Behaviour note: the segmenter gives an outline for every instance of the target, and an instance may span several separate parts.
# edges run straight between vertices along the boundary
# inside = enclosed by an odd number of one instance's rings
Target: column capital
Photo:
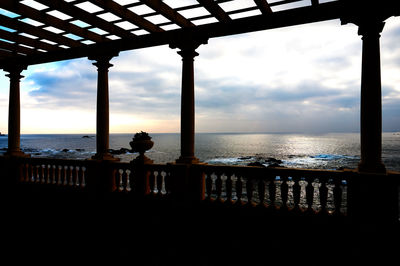
[[[106,69],[107,70],[114,65],[110,64],[110,60],[114,57],[112,56],[97,56],[95,57],[89,57],[89,60],[93,60],[96,62],[92,63],[92,64],[98,68],[98,70],[102,69]]]
[[[92,64],[95,66],[99,69],[107,69],[113,66],[110,62],[112,58],[117,56],[120,54],[118,53],[101,53],[97,54],[94,54],[89,56],[88,59],[90,60],[97,61]]]
[[[200,55],[195,51],[200,45],[209,43],[208,42],[208,38],[199,38],[185,37],[170,43],[170,48],[174,49],[178,48],[179,49],[178,54],[182,56],[183,58],[188,57],[194,58],[194,57]]]
[[[358,35],[364,36],[361,38],[365,38],[372,37],[378,38],[380,37],[380,33],[382,32],[385,25],[385,22],[381,21],[377,21],[371,20],[373,21],[364,21],[360,22],[357,24],[359,28],[358,31]]]
[[[10,73],[5,75],[11,79],[15,79],[19,80],[25,76],[23,76],[21,74],[22,71],[27,69],[27,66],[23,65],[16,64],[14,65],[9,65],[4,67],[3,69],[4,71]]]

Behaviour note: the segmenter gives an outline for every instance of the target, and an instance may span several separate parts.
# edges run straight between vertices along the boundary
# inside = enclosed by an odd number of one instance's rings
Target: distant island
[[[3,135],[0,131],[0,136],[6,136],[4,133]]]

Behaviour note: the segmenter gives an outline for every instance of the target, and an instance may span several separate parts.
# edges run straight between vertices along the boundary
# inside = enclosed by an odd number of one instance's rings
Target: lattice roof
[[[400,8],[397,0],[252,0],[97,0],[0,0],[0,68],[12,64],[20,63],[26,65],[43,63],[89,56],[98,53],[116,53],[126,50],[169,44],[181,39],[194,38],[210,38],[281,27],[340,18],[350,14],[348,4],[353,2],[353,6],[374,4],[374,12],[384,13],[385,18],[399,13]]]

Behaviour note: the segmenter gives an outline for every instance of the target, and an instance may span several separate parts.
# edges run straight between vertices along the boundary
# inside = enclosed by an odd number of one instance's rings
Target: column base
[[[32,156],[29,154],[27,154],[21,151],[8,151],[3,155],[7,157],[11,157],[28,158]]]
[[[372,163],[360,162],[358,166],[357,171],[363,173],[386,173],[386,169],[385,165],[381,162],[376,163]]]
[[[200,160],[197,158],[193,156],[194,157],[183,157],[181,156],[180,158],[176,160],[176,163],[179,164],[196,164],[200,163]]]
[[[91,158],[92,160],[105,161],[120,161],[120,159],[112,156],[110,153],[102,153],[100,154],[96,154]]]

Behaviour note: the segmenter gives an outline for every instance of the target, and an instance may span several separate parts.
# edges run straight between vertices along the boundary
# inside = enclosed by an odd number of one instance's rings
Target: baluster
[[[173,181],[171,175],[171,173],[170,172],[166,172],[166,174],[164,178],[164,181],[166,193],[168,195],[170,195],[173,190]]]
[[[157,190],[158,196],[162,196],[162,191],[163,181],[163,177],[162,173],[164,172],[160,171],[158,172],[160,173],[158,173],[156,182],[157,186]]]
[[[260,202],[260,197],[259,192],[260,188],[259,184],[260,180],[258,177],[251,180],[252,190],[252,203],[255,205],[259,205],[261,201]]]
[[[65,187],[68,183],[68,167],[66,166],[60,166],[62,167],[63,177],[63,184]]]
[[[56,165],[51,165],[51,174],[52,184],[54,184],[54,186],[57,182],[57,172]]]
[[[46,184],[52,184],[52,178],[53,170],[52,165],[48,164],[46,168],[47,172],[46,177]]]
[[[161,193],[162,195],[166,195],[167,194],[166,185],[166,179],[167,173],[164,171],[163,170],[161,175],[162,177],[162,182]]]
[[[321,184],[318,178],[316,178],[312,183],[313,191],[312,208],[316,213],[320,212],[322,208],[321,204],[320,195],[320,190]]]
[[[264,199],[263,203],[268,207],[272,206],[272,200],[270,191],[271,189],[271,182],[272,181],[268,180],[264,182]]]
[[[241,185],[241,196],[240,198],[242,203],[246,203],[248,202],[247,193],[247,178],[239,177]]]
[[[242,204],[242,200],[243,192],[242,194],[243,184],[242,179],[239,175],[238,177],[237,175],[235,183],[236,193],[236,198],[237,198],[236,202],[239,206],[240,205]]]
[[[65,186],[68,184],[68,170],[67,166],[60,166],[62,167],[62,171],[63,181],[62,185]]]
[[[250,205],[254,204],[253,203],[253,179],[248,177],[247,178],[247,179],[245,183],[246,183],[245,187],[246,186],[245,190],[247,195],[247,203]]]
[[[73,186],[73,167],[71,166],[66,166],[67,169],[68,179],[67,185],[72,186]]]
[[[131,178],[131,171],[130,169],[126,169],[125,172],[126,187],[125,188],[126,191],[129,192],[132,190],[131,185],[130,176]]]
[[[157,171],[151,171],[150,172],[149,180],[150,192],[151,194],[154,193],[155,182],[155,178],[156,178],[155,172],[157,173]]]
[[[300,210],[305,211],[307,210],[309,206],[307,202],[307,188],[308,182],[304,179],[306,178],[302,177],[299,182],[300,190],[300,195],[299,206]]]
[[[153,194],[157,195],[159,191],[157,186],[158,184],[158,176],[160,175],[160,171],[154,171],[153,188],[154,186],[152,193],[153,191]]]
[[[41,179],[41,183],[44,184],[46,183],[46,178],[47,170],[46,172],[47,166],[43,164],[41,166],[40,164]]]
[[[216,173],[215,176],[216,176],[214,181],[215,183],[215,188],[216,200],[220,202],[222,201],[221,195],[222,193],[222,174]]]
[[[36,174],[35,178],[35,182],[38,183],[40,183],[41,177],[40,172],[41,168],[40,170],[40,165],[36,165],[35,168],[36,166],[35,174]]]
[[[225,188],[225,202],[231,204],[232,202],[232,176],[229,172],[227,175],[226,173]]]
[[[232,189],[231,198],[232,202],[236,202],[238,198],[237,196],[236,187],[236,183],[238,178],[237,177],[235,174],[232,174],[231,179],[231,191]]]
[[[81,175],[82,173],[81,178],[81,188],[84,188],[86,185],[86,167],[81,167],[81,172],[82,170]]]
[[[261,206],[265,206],[264,201],[265,203],[265,181],[263,179],[259,179],[258,182],[257,187],[258,185],[258,192],[257,190],[258,194],[259,202],[258,204]]]
[[[57,185],[62,185],[63,174],[62,167],[62,166],[58,165],[57,167],[56,165],[57,175]]]
[[[77,166],[75,168],[76,177],[75,182],[75,187],[80,187],[81,183],[80,181],[81,171],[81,167]]]
[[[35,181],[36,183],[40,183],[41,182],[41,178],[42,176],[41,171],[42,169],[40,165],[36,165],[36,172],[35,170],[36,174]]]
[[[334,192],[335,184],[333,183],[333,179],[329,179],[325,186],[326,186],[327,190],[327,191],[326,210],[328,214],[333,214],[335,210],[335,201]]]
[[[124,171],[123,169],[119,169],[117,173],[117,177],[116,184],[118,184],[118,188],[117,189],[119,192],[124,191],[124,183],[123,179]]]
[[[223,202],[225,202],[227,199],[226,184],[227,176],[226,174],[222,174],[220,177],[221,181],[221,187],[220,200]]]
[[[294,194],[294,190],[293,190],[295,182],[294,182],[292,177],[288,176],[286,184],[287,184],[287,196],[286,205],[289,210],[293,210],[295,207]]]
[[[341,189],[341,198],[340,209],[340,213],[344,215],[347,215],[347,182],[346,180],[342,180],[340,187]]]
[[[49,182],[48,174],[49,176],[48,165],[46,164],[41,166],[43,167],[43,171],[42,169],[43,174],[42,182],[43,184],[47,184],[49,183],[48,180]]]
[[[217,192],[216,183],[217,175],[214,173],[213,172],[210,176],[211,184],[211,200],[215,200],[217,197]]]
[[[274,204],[276,209],[280,209],[283,205],[282,195],[281,191],[282,192],[281,188],[282,186],[282,181],[280,177],[281,176],[276,176],[275,181],[274,179],[275,189],[275,195]]]
[[[74,184],[74,167],[72,166],[68,166],[69,178],[68,186],[69,184],[69,186],[73,186]]]

